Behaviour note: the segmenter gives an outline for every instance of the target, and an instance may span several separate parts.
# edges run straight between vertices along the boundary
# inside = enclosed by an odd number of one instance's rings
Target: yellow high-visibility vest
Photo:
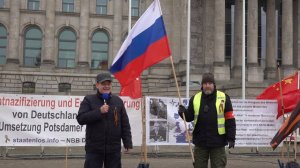
[[[216,104],[217,113],[217,117],[218,131],[219,135],[221,135],[225,134],[225,124],[224,111],[226,98],[225,93],[221,92],[222,91],[217,91]],[[199,113],[201,101],[202,92],[198,92],[194,97],[193,103],[194,111],[194,121],[195,125],[196,125]]]

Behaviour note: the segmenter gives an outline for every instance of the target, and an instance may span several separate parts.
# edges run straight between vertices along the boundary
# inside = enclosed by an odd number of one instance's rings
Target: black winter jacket
[[[227,145],[229,140],[235,142],[236,129],[236,125],[234,117],[225,121],[225,128],[226,134],[222,135],[218,135],[217,119],[217,115],[215,103],[216,103],[216,90],[212,93],[214,94],[206,95],[202,93],[200,109],[197,121],[198,122],[193,124],[195,124],[193,134],[193,142],[196,146],[207,147],[222,147]],[[194,109],[193,104],[194,96],[190,98],[189,103],[188,109],[185,113],[187,122],[194,121]],[[229,112],[233,110],[230,98],[226,93],[226,99],[224,113]]]
[[[99,153],[99,154],[119,152],[121,151],[121,139],[122,139],[124,147],[131,149],[132,147],[132,141],[131,130],[129,120],[123,102],[119,97],[114,95],[110,95],[110,97],[106,102],[109,106],[109,111],[105,114],[101,114],[100,108],[104,103],[102,96],[98,91],[96,94],[85,96],[84,100],[81,103],[78,113],[77,120],[80,125],[86,125],[86,142],[85,149],[87,153]]]

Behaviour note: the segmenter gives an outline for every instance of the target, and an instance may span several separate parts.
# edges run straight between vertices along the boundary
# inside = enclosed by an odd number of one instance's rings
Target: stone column
[[[203,32],[203,36],[202,40],[203,44],[204,62],[204,67],[203,72],[211,72],[213,71],[214,53],[214,46],[215,48],[214,39],[214,27],[215,27],[214,23],[215,5],[214,1],[210,0],[205,0],[204,5],[204,15],[200,17],[204,17],[203,22],[203,27],[204,25]]]
[[[225,65],[225,1],[223,0],[215,0],[215,11],[219,11],[215,13],[214,24],[215,31],[214,34],[215,51],[214,52],[214,74],[217,80],[230,80],[230,72],[229,65]]]
[[[247,28],[247,57],[248,75],[247,77],[248,81],[256,82],[260,82],[263,81],[263,73],[262,68],[259,67],[258,62],[258,1],[256,0],[248,0],[248,4],[247,23],[248,21]]]
[[[241,27],[243,19],[242,15],[243,1],[241,0],[235,0],[234,17],[234,51],[233,74],[233,78],[241,78],[242,76],[242,25]]]
[[[282,2],[282,60],[283,76],[285,76],[293,72],[294,71],[293,64],[293,0],[285,0],[283,1]]]
[[[266,40],[266,47],[267,45],[266,52],[266,65],[265,72],[267,79],[276,79],[276,69],[277,65],[276,59],[277,59],[275,54],[276,48],[276,24],[275,9],[275,5],[274,0],[267,0],[267,5],[266,24]]]
[[[20,29],[19,31],[20,23],[19,25],[20,19],[20,1],[18,0],[10,0],[10,10],[9,27],[8,46],[7,63],[5,68],[8,69],[16,69],[18,66],[20,62],[19,59],[19,39]]]
[[[109,58],[109,68],[111,64],[118,51],[119,50],[121,45],[122,27],[122,13],[123,1],[115,1],[113,2],[114,7],[114,11],[113,26],[113,38],[112,47],[113,51],[112,56],[113,57]]]
[[[45,35],[44,44],[45,42],[44,51],[44,58],[42,58],[42,65],[41,70],[44,71],[50,70],[54,68],[55,66],[56,50],[55,43],[55,1],[45,1],[46,3],[46,18]]]
[[[89,40],[89,4],[90,0],[81,0],[80,13],[80,28],[79,49],[79,53],[77,67],[78,68],[82,70],[82,68],[87,69],[85,70],[89,69],[89,62],[88,58],[89,52],[90,49],[88,44],[90,43]]]

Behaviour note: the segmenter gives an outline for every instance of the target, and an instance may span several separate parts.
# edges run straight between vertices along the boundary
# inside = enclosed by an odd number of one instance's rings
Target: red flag
[[[282,91],[282,95],[284,95],[292,91],[298,90],[298,73],[297,71],[294,75],[290,76],[289,76],[281,81]],[[280,83],[278,82],[273,84],[264,90],[260,95],[255,98],[257,99],[278,99],[280,96]]]
[[[277,117],[278,119],[281,115],[282,117],[282,101],[283,99],[284,109],[284,113],[288,113],[292,111],[293,111],[293,110],[296,106],[297,104],[300,100],[300,90],[296,90],[292,91],[283,95],[282,100],[281,99],[281,98],[276,99],[278,100],[278,112]]]
[[[280,128],[270,143],[271,147],[272,145],[273,150],[275,150],[277,146],[281,143],[284,138],[285,138],[292,132],[296,129],[299,128],[300,124],[300,103],[298,102],[297,101],[297,105],[290,116],[285,121]]]
[[[121,87],[121,89],[119,95],[122,96],[128,96],[134,99],[142,97],[141,86],[141,82],[140,77],[138,77],[129,84],[125,86]]]

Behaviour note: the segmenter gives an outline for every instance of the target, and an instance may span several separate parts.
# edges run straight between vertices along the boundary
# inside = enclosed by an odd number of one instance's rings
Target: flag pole
[[[284,111],[284,107],[283,96],[282,89],[281,76],[280,69],[279,60],[277,63],[278,74],[279,82],[280,94],[281,108],[282,114],[285,121]]]
[[[295,128],[294,136],[295,134],[294,141],[294,160],[296,163],[297,159],[297,136],[298,136],[297,132],[299,129],[298,127],[296,130]],[[299,89],[299,71],[298,74],[298,82],[297,80],[298,84],[297,89]],[[297,74],[297,71],[296,72]]]
[[[297,161],[297,136],[298,136],[297,132],[299,129],[299,128],[295,130],[295,134],[294,145],[294,161]],[[298,74],[298,82],[297,80],[298,84],[298,90],[299,88],[299,71]]]
[[[65,168],[68,168],[68,146],[66,146],[65,149]]]
[[[242,3],[243,3],[242,8],[242,12],[243,10],[242,15],[242,99],[245,100],[245,92],[246,88],[245,85],[246,87],[245,81],[246,81],[245,77],[246,75],[245,76],[246,67],[245,69],[246,65],[246,61],[245,48],[245,25],[246,27],[245,22],[245,17],[246,19],[245,14],[246,13],[245,6],[245,0],[243,0]]]
[[[296,89],[300,89],[299,86],[299,81],[300,77],[299,79],[299,73],[300,71],[298,71],[298,82],[297,80],[298,84],[298,88]]]
[[[187,17],[187,53],[186,68],[187,68],[186,71],[186,98],[189,98],[190,82],[190,27],[191,23],[190,25],[191,11],[191,0],[188,0],[188,4]]]
[[[143,144],[143,152],[144,160],[144,164],[148,164],[147,157],[147,150],[146,135],[146,120],[145,105],[145,98],[143,98],[142,100],[141,98],[142,106],[142,122],[143,126],[142,124],[143,138],[142,142]]]
[[[129,4],[128,11],[128,33],[126,34],[129,34],[129,32],[131,29],[131,0],[128,0],[128,6]]]
[[[281,79],[280,64],[278,60],[277,63],[278,75],[279,81],[280,97],[281,104],[281,108],[283,119],[285,122],[284,110],[284,106],[283,102],[284,104],[283,100],[282,87]],[[284,156],[283,151],[284,143],[281,151],[281,155],[283,159]],[[287,147],[287,151],[288,159],[289,161],[289,147]],[[287,138],[286,139],[287,141]]]
[[[186,133],[187,139],[189,143],[189,147],[193,163],[193,165],[195,161],[193,152],[191,144],[190,139],[189,131],[188,130],[186,120],[185,115],[183,112],[183,117]],[[177,79],[175,71],[173,59],[171,54],[170,59],[172,67],[173,74],[175,81],[176,86],[179,100],[179,104],[182,105],[181,97],[180,93]]]
[[[297,132],[298,128],[295,130],[294,137],[295,135],[294,140],[294,161],[298,160],[297,159]]]
[[[145,112],[145,102],[143,96],[140,100],[142,108],[141,113],[142,111],[142,139],[141,154],[141,158],[140,162],[139,167],[143,167],[148,168],[149,166],[147,159],[147,152],[146,135],[146,128],[145,123],[146,125]],[[127,32],[128,36],[131,29],[132,12],[131,7],[132,9],[132,4],[131,0],[128,0],[128,34]],[[138,80],[142,80],[141,78]],[[143,159],[143,163],[142,161]]]

